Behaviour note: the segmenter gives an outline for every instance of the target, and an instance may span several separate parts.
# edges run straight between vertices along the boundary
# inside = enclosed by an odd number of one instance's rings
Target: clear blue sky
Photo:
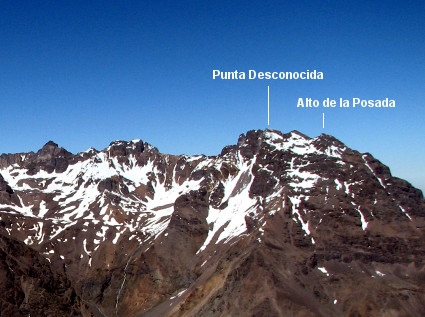
[[[369,152],[391,168],[393,175],[403,178],[425,190],[425,1],[259,1],[255,4],[244,1],[40,1],[0,1],[0,98],[2,130],[0,153],[35,151],[51,139],[75,154],[92,146],[102,150],[112,140],[141,138],[159,148],[161,152],[177,154],[218,154],[223,146],[235,143],[239,134],[251,129],[267,128],[267,85],[271,92],[271,115],[270,127],[286,132],[296,129],[312,137],[325,133],[333,135],[351,147],[362,152]],[[325,73],[322,81],[228,81],[212,80],[212,69],[227,71],[300,71],[317,69]],[[296,104],[299,97],[322,99],[326,97],[375,99],[388,97],[396,100],[396,109],[297,109]],[[321,125],[323,111],[326,118],[324,130]]]

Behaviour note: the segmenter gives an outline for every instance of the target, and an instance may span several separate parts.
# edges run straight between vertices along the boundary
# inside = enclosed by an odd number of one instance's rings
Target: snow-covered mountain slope
[[[336,316],[366,311],[412,313],[423,309],[424,289],[412,282],[412,276],[421,276],[424,259],[424,227],[425,203],[422,193],[403,180],[392,177],[389,169],[371,156],[353,151],[331,136],[326,135],[310,138],[296,131],[286,134],[273,130],[256,130],[240,136],[237,145],[225,147],[221,154],[213,157],[166,155],[140,140],[114,142],[101,152],[93,149],[73,155],[51,141],[36,153],[4,154],[0,156],[0,230],[5,234],[23,242],[49,260],[53,269],[65,273],[83,302],[82,315],[116,316],[157,315],[237,316],[235,312],[243,306],[240,315],[283,315],[290,314]],[[353,294],[364,294],[353,287],[360,282],[376,286],[368,289],[368,300],[353,300]],[[406,295],[390,304],[382,300],[380,294],[401,295]],[[226,293],[230,290],[241,292],[242,298]],[[260,296],[253,296],[259,289],[263,291]]]

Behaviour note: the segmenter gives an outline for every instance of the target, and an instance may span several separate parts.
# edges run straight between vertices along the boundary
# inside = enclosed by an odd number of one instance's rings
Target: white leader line
[[[270,88],[268,85],[268,125],[270,125]]]

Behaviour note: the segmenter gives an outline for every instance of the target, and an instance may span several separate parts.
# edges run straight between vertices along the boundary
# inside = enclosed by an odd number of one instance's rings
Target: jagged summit
[[[142,140],[116,141],[100,152],[94,149],[74,155],[50,141],[36,153],[4,154],[0,156],[0,235],[22,242],[15,247],[24,250],[23,243],[32,251],[26,253],[38,263],[41,257],[48,260],[52,286],[60,278],[64,290],[47,295],[70,304],[65,294],[75,294],[74,307],[83,316],[97,315],[110,316],[227,316],[231,315],[284,316],[289,314],[303,316],[424,315],[425,289],[422,282],[425,265],[425,201],[421,192],[405,181],[392,176],[389,169],[370,154],[356,152],[331,136],[323,135],[311,138],[297,131],[286,133],[268,129],[249,131],[240,135],[235,145],[226,146],[217,156],[195,156],[163,154]],[[0,258],[0,274],[13,277],[13,286],[20,300],[14,302],[11,297],[0,299],[14,314],[36,314],[37,303],[32,307],[23,305],[27,298],[25,273],[11,274],[4,261]],[[33,276],[43,276],[42,272],[34,272]]]
[[[58,148],[58,144],[52,141],[48,141],[43,147],[44,148],[49,148],[53,147],[54,148]]]
[[[346,147],[343,143],[331,135],[323,134],[315,138],[312,138],[296,130],[294,130],[288,133],[283,133],[278,130],[268,128],[264,130],[250,130],[245,133],[240,135],[236,145],[229,145],[224,147],[223,151],[239,146],[247,142],[252,144],[255,143],[260,144],[264,141],[270,141],[272,145],[276,145],[278,143],[282,144],[288,142],[302,141],[306,144],[310,144],[310,140],[314,140],[315,144],[326,143],[325,147],[331,143],[342,147]],[[107,152],[113,156],[127,156],[136,153],[140,153],[147,150],[159,153],[158,149],[150,144],[139,139],[135,139],[130,141],[120,140],[113,141],[104,149],[100,151],[94,148],[91,148],[85,151],[79,153],[74,156],[86,156],[91,153],[94,154],[101,152]],[[36,152],[39,156],[45,154],[49,154],[55,156],[59,156],[65,153],[69,156],[73,155],[53,141],[48,141],[41,149]],[[29,152],[19,154],[24,155],[27,157],[34,155],[34,152]],[[18,154],[3,154],[1,156],[14,156]]]

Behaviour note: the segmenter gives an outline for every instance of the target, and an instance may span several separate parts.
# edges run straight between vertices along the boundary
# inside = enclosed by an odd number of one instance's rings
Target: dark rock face
[[[113,142],[103,151],[91,150],[74,155],[50,141],[36,153],[4,154],[0,156],[0,266],[2,301],[1,311],[10,315],[97,316],[425,316],[425,202],[422,192],[403,180],[393,177],[389,169],[371,155],[350,149],[334,137],[326,135],[310,138],[297,131],[285,134],[274,130],[257,130],[241,135],[236,145],[226,147],[216,157],[164,155],[147,143],[138,140]]]
[[[6,181],[4,180],[3,176],[0,175],[0,192],[4,192],[10,195],[14,194],[13,193],[13,191]]]
[[[65,276],[52,271],[48,261],[33,250],[22,243],[0,234],[0,294],[2,294],[0,301],[0,309],[2,316],[26,316],[30,315],[37,316],[80,316],[82,311],[79,297],[78,297]]]
[[[28,170],[27,175],[35,175],[38,171],[43,170],[49,173],[63,173],[67,168],[69,164],[69,160],[74,156],[71,153],[62,148],[59,148],[57,144],[51,141],[49,141],[35,154],[34,159],[29,161],[26,166]]]
[[[4,179],[0,173],[0,203],[7,204],[8,204],[11,202],[13,193],[14,193],[12,189],[9,185]]]
[[[143,152],[143,151],[145,147],[142,141],[138,140],[134,142],[118,141],[117,141],[110,143],[108,150],[110,156],[127,156],[131,154],[139,153]]]

